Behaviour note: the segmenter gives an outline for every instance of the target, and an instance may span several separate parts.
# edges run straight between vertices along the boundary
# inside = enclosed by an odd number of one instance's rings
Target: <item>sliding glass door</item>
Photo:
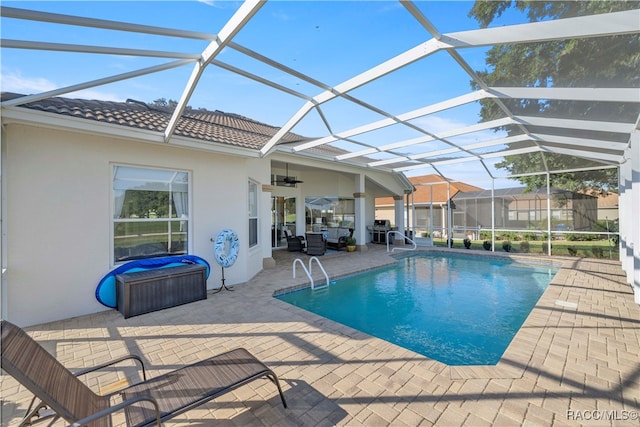
[[[277,248],[286,247],[287,245],[285,231],[286,229],[290,235],[295,235],[296,229],[296,197],[274,196],[272,198],[272,224],[271,228],[272,232],[272,247]]]

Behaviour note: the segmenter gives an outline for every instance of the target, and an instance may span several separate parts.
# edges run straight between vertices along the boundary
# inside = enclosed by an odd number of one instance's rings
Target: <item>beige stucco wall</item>
[[[269,207],[264,197],[260,197],[261,227],[259,247],[248,249],[247,196],[247,176],[262,184],[269,184],[269,161],[177,148],[168,145],[133,142],[115,138],[10,124],[5,127],[3,135],[6,213],[5,224],[6,264],[3,317],[24,326],[101,311],[107,309],[96,301],[94,293],[99,280],[110,270],[111,184],[112,164],[122,164],[188,170],[191,174],[190,253],[206,259],[213,267],[208,282],[208,288],[220,287],[222,270],[213,260],[211,239],[223,228],[235,229],[242,245],[236,265],[225,270],[226,285],[246,282],[262,268],[263,257],[269,253]]]

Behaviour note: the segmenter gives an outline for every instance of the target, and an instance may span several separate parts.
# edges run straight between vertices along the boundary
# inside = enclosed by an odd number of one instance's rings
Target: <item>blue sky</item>
[[[269,1],[235,38],[235,42],[329,85],[340,83],[431,38],[399,2],[325,1]],[[2,49],[1,66],[1,90],[28,94],[49,90],[164,63],[166,59],[9,49]],[[106,1],[102,2],[62,1],[3,1],[4,6],[211,33],[216,34],[241,4],[234,1]],[[469,78],[446,53],[440,52],[352,92],[353,96],[393,114],[399,114],[470,92]],[[217,67],[208,67],[189,102],[192,107],[236,113],[276,126],[282,126],[303,105],[304,101]],[[200,53],[209,42],[31,22],[2,18],[2,38],[64,43]],[[119,82],[63,96],[120,101],[130,98],[147,102],[160,98],[179,99],[193,66],[187,66]],[[478,24],[467,15],[474,2],[454,1],[424,1],[415,3],[441,33],[477,29]],[[270,79],[309,96],[318,95],[323,90],[226,48],[216,59]],[[335,133],[381,119],[380,115],[339,99],[321,106]],[[436,132],[477,123],[479,107],[473,104],[419,119],[421,124]],[[324,136],[328,132],[317,113],[312,112],[293,130],[307,136]],[[375,135],[363,135],[360,140],[364,142],[377,138],[395,140],[414,137],[411,131],[394,126]],[[484,49],[469,49],[461,52],[465,60],[476,70],[484,69]],[[525,21],[516,12],[497,21],[494,25]],[[485,139],[496,138],[490,131]]]

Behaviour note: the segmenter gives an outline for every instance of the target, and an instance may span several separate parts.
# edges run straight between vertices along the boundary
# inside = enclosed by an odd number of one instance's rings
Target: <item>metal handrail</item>
[[[308,270],[300,258],[296,258],[293,262],[292,268],[293,270],[293,278],[296,279],[296,264],[300,264],[311,283],[312,290],[316,289],[314,281],[312,277],[312,261],[315,260],[325,277],[327,287],[330,283],[329,278],[326,272],[319,259],[315,256],[310,258],[308,263],[309,267]]]
[[[314,256],[310,258],[308,263],[309,267],[309,273],[311,276],[312,272],[312,261],[314,261],[315,260],[325,277],[327,287],[330,283],[329,278],[326,272],[319,259],[315,256]],[[315,289],[314,285],[312,281],[312,289]]]
[[[398,231],[394,230],[387,231],[386,238],[387,252],[389,252],[389,236],[392,232],[399,235],[406,240],[407,240],[413,244],[413,248],[405,248],[395,247],[390,251],[392,252],[396,250],[410,251],[417,250],[417,243],[402,233]]]

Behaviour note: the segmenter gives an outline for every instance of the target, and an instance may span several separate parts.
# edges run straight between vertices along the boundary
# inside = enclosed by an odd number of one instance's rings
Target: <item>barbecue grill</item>
[[[389,220],[375,220],[373,225],[370,229],[372,234],[372,243],[386,244],[386,240],[387,232],[392,230]],[[393,234],[389,236],[389,243],[393,244],[394,240],[394,236]]]

